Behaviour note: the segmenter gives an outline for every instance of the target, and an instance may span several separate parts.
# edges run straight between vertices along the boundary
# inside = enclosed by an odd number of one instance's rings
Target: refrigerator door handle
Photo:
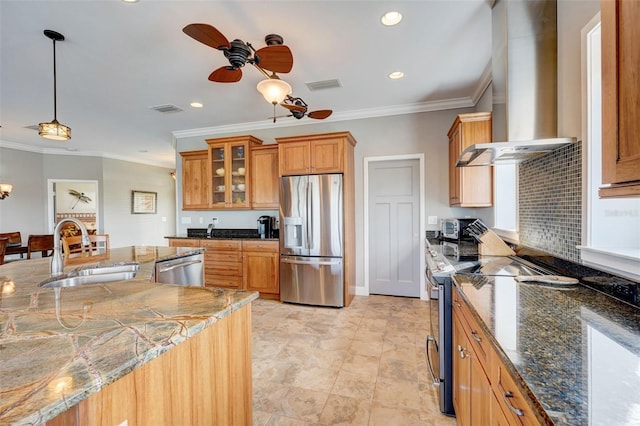
[[[284,258],[281,258],[281,262],[284,263],[294,264],[311,265],[319,265],[323,266],[334,265],[339,265],[342,263],[341,259],[338,259],[330,261],[316,261],[300,260],[296,260]]]
[[[313,235],[314,231],[313,212],[313,184],[311,179],[309,179],[307,193],[307,248],[311,250],[314,246]]]

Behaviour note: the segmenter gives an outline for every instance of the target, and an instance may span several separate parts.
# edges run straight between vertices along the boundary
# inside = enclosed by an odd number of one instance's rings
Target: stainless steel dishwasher
[[[160,261],[156,261],[154,273],[154,282],[159,283],[176,284],[186,286],[204,286],[204,271],[203,262],[204,258],[203,254],[195,254],[173,259]]]

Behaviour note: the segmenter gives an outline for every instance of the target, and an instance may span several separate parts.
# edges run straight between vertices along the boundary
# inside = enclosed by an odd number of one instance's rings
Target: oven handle
[[[426,362],[430,372],[434,386],[439,387],[441,383],[439,378],[436,378],[431,364],[429,353],[429,345],[431,341],[435,346],[436,342],[434,336],[428,335],[426,339],[425,345],[426,349],[425,355],[426,357]]]

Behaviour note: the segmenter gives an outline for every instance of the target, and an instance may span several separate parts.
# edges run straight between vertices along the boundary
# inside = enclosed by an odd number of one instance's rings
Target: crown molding
[[[464,97],[440,101],[411,104],[379,108],[371,108],[335,113],[322,122],[335,122],[382,117],[387,116],[410,114],[443,110],[473,107],[477,101],[470,97]],[[176,139],[191,137],[197,137],[220,134],[224,134],[256,130],[298,126],[317,124],[318,121],[311,119],[302,121],[291,117],[280,119],[274,123],[263,120],[256,122],[252,122],[183,130],[171,132]],[[487,86],[486,84],[480,91],[480,96]],[[481,89],[476,89],[475,93]]]

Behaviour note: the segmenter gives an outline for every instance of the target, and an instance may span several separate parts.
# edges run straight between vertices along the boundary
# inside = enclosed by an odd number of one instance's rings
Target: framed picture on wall
[[[132,190],[132,214],[157,214],[157,192],[152,192]]]

